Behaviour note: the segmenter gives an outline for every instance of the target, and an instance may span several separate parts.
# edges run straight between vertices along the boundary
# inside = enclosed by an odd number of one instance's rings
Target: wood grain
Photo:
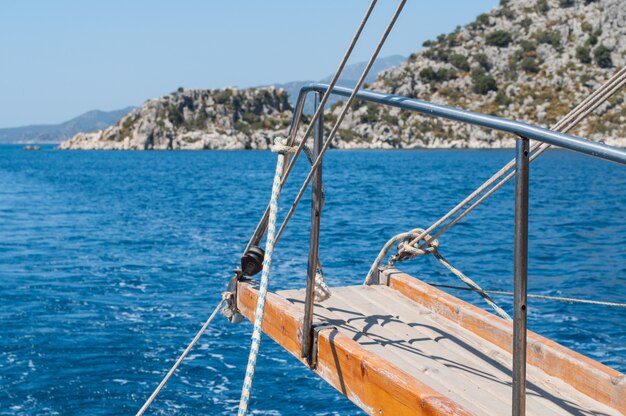
[[[584,394],[622,413],[626,413],[626,377],[620,373],[538,334],[528,331],[528,339],[527,360],[529,364],[540,368],[548,374],[562,380]],[[508,352],[512,352],[512,323],[504,320],[395,269],[387,269],[382,272],[389,286],[414,301],[426,307],[432,311],[460,325]]]
[[[373,415],[456,415],[463,416],[472,414],[456,403],[415,379],[383,359],[370,353],[358,344],[335,329],[320,330],[318,341],[318,360],[315,372],[367,413]],[[263,327],[263,331],[300,361],[300,333],[302,325],[303,310],[280,296],[270,292],[267,296]],[[238,294],[237,305],[244,316],[253,323],[257,297],[257,289],[249,283],[241,282],[238,286]]]

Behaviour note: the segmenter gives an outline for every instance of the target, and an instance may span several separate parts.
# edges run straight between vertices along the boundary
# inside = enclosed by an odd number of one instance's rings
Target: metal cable
[[[545,295],[529,294],[526,297],[531,298],[547,300],[559,301],[571,303],[575,303],[614,307],[626,308],[626,303],[621,303],[584,299],[553,296]],[[450,285],[425,282],[431,286],[466,291],[479,291],[473,288]],[[483,292],[496,295],[513,296],[513,292],[484,289],[481,289]]]
[[[302,139],[299,144],[293,156],[282,173],[282,177],[280,185],[281,189],[284,185],[305,145],[307,139],[311,134],[318,119],[323,112],[326,103],[330,97],[333,89],[338,81],[367,22],[378,0],[372,0],[369,7],[366,12],[341,61],[330,82],[329,87],[323,95]],[[254,244],[258,244],[267,228],[267,221],[269,217],[269,203],[264,213],[246,247],[245,252]],[[292,145],[298,130],[298,123],[296,121],[291,127],[288,145]]]
[[[626,85],[626,67],[624,67],[610,78],[607,82],[584,100],[553,127],[555,131],[567,132],[585,118],[590,113],[598,108],[601,104]],[[424,235],[432,233],[438,227],[466,206],[478,196],[512,170],[516,162],[512,160],[481,185],[452,209],[424,231]],[[460,214],[460,218],[445,226],[443,230],[433,234],[431,238],[436,239],[449,229],[472,210],[481,203],[515,175],[510,173],[503,181],[496,185],[493,190],[489,190],[487,194],[474,203],[466,212]],[[531,152],[537,151],[531,158],[532,161],[551,146],[548,144],[542,143],[534,143],[531,147]],[[410,243],[413,244],[422,239],[423,235],[417,237]],[[424,244],[428,243],[427,239]]]
[[[436,250],[432,252],[432,253],[435,258],[452,273],[456,276],[472,290],[480,294],[486,303],[490,305],[499,316],[508,321],[512,321],[512,318],[499,306],[495,302],[487,293],[487,291],[483,290],[479,285],[450,263]]]
[[[188,354],[198,341],[209,325],[217,314],[217,313],[227,299],[224,294],[221,300],[201,328],[196,334],[190,343],[173,365],[160,383],[136,414],[136,416],[142,416],[163,388]]]
[[[571,112],[562,120],[554,126],[554,130],[565,133],[573,128],[600,105],[621,89],[626,85],[626,67],[625,67],[617,73],[599,89],[585,100]],[[514,170],[505,177],[460,214],[455,219],[433,234],[432,239],[436,239],[452,227],[515,176]],[[533,144],[530,149],[531,153],[530,160],[531,162],[553,145],[538,142]],[[483,186],[492,179],[500,179],[503,175],[498,176],[499,172],[478,188],[481,192],[489,186]],[[502,169],[509,171],[508,167],[513,168],[515,164],[513,160]],[[426,239],[423,244],[427,244],[430,240]],[[440,220],[437,226],[444,222]]]
[[[349,109],[378,55],[388,36],[399,16],[407,0],[401,0],[392,18],[374,51],[354,89],[343,108],[336,121],[325,142],[301,187],[276,236],[277,242],[285,228],[291,218],[304,193],[314,174],[319,167],[325,153],[328,149]],[[327,92],[331,91],[330,87]]]
[[[415,236],[409,243],[399,250],[399,254],[408,254],[407,250],[416,248],[423,249],[427,247],[439,237],[462,219],[515,176],[515,160],[512,160],[447,213],[428,228]],[[604,102],[626,85],[626,66],[614,74],[611,78],[579,104],[552,128],[557,131],[566,132],[573,128],[589,114],[594,111]],[[381,250],[372,265],[365,280],[366,284],[370,281],[384,259],[388,251],[395,242],[396,236],[387,242]],[[531,147],[530,161],[534,160],[546,150],[552,146],[548,144],[536,142]],[[451,221],[431,236],[429,234],[474,200],[474,199],[495,183],[496,184]],[[410,232],[398,235],[406,236]],[[423,240],[422,245],[418,243]]]
[[[496,303],[490,296],[483,291],[481,287],[462,272],[445,259],[438,250],[439,244],[438,240],[428,238],[431,236],[427,235],[423,239],[428,239],[432,242],[428,244],[428,248],[420,248],[408,246],[409,243],[415,236],[423,233],[423,229],[416,228],[409,232],[399,234],[391,238],[385,245],[378,255],[377,261],[380,262],[385,258],[392,246],[398,243],[398,253],[390,258],[389,262],[389,266],[393,266],[396,261],[401,261],[419,256],[431,254],[445,267],[467,285],[477,291],[499,316],[510,321],[511,317],[501,308]],[[372,283],[374,276],[378,273],[378,269],[371,268],[363,284],[368,286]],[[407,251],[411,254],[399,254],[402,252],[406,253]]]

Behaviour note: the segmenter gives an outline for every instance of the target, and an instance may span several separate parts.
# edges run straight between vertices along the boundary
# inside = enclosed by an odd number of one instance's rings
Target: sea
[[[0,415],[134,415],[217,304],[245,246],[269,200],[277,155],[263,151],[180,151],[170,152],[60,151],[45,145],[41,151],[23,151],[21,146],[2,145],[0,149]],[[322,216],[320,254],[329,285],[360,284],[381,247],[393,235],[418,227],[426,228],[515,155],[513,150],[334,151],[328,153],[323,166],[326,201]],[[556,149],[543,155],[531,165],[529,293],[626,303],[626,166]],[[248,355],[252,327],[247,321],[232,325],[220,316],[215,320],[149,410],[154,415],[230,415],[236,412]],[[513,251],[513,186],[511,182],[439,239],[441,254],[484,288],[512,291]],[[250,406],[252,415],[360,415],[364,413],[265,336],[261,346]],[[528,300],[528,328],[622,372],[626,372],[626,309],[532,299]],[[306,193],[274,253],[270,290],[305,286],[310,210],[310,196]],[[421,257],[397,266],[428,282],[458,286],[458,280],[430,257]],[[309,167],[300,160],[280,199],[279,220],[286,214]],[[475,293],[450,290],[455,295],[481,307],[486,306]],[[511,312],[511,297],[495,296],[496,302]]]

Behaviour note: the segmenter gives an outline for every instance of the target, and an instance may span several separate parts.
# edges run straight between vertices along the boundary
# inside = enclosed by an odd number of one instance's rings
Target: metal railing
[[[530,154],[529,139],[535,140],[603,159],[626,165],[626,150],[521,122],[410,98],[373,91],[362,90],[357,92],[356,98],[363,101],[394,107],[434,117],[438,117],[509,133],[516,135],[515,182],[514,271],[513,366],[513,416],[525,415],[526,398],[527,292],[528,249],[528,215]],[[317,168],[312,182],[311,221],[310,241],[302,341],[302,357],[312,364],[314,336],[313,320],[314,292],[319,240],[322,182],[321,163]],[[300,122],[306,96],[312,92],[315,96],[315,109],[319,106],[320,96],[328,90],[328,85],[315,83],[301,89],[296,104],[290,130],[294,135]],[[316,122],[314,136],[314,158],[318,157],[324,144],[323,111]],[[334,87],[330,93],[340,96],[348,97],[353,93],[353,89],[342,87]]]
[[[509,133],[519,136],[569,149],[578,152],[623,164],[626,164],[626,152],[622,149],[529,124],[448,106],[405,97],[374,91],[362,90],[357,93],[356,98],[363,101],[375,103],[419,113],[430,116],[439,117]],[[317,92],[324,93],[329,85],[319,83],[315,83],[304,87],[300,91],[293,120],[300,120],[301,105],[309,92]],[[342,87],[334,87],[331,94],[348,97],[354,89]]]

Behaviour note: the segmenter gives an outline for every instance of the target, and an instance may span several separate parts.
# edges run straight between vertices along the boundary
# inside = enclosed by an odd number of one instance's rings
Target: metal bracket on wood
[[[222,311],[222,314],[230,323],[235,324],[239,323],[243,320],[243,316],[240,312],[237,307],[238,283],[242,281],[251,281],[251,279],[245,277],[240,269],[234,269],[234,276],[230,280],[227,287],[226,293],[230,294],[226,300],[226,304]]]
[[[378,269],[377,283],[375,284],[389,286],[389,277],[387,273],[385,273],[385,271],[391,269],[396,268],[392,266],[383,266]]]
[[[313,337],[312,352],[308,359],[308,363],[311,369],[315,369],[317,365],[318,359],[319,334],[321,331],[330,329],[331,330],[336,330],[336,326],[326,323],[320,323],[313,326]]]
[[[368,286],[375,285],[384,285],[388,286],[389,285],[389,281],[388,276],[383,272],[386,270],[395,268],[396,267],[386,265],[388,266],[382,266],[378,268],[378,272],[374,275],[373,276],[370,281],[366,283]]]

